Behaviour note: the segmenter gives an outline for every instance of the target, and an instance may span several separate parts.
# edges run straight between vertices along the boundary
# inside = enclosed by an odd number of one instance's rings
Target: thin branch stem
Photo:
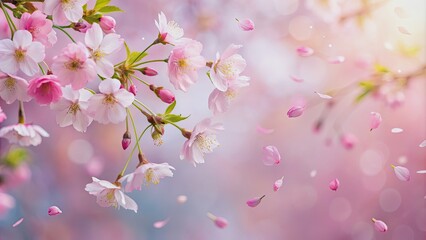
[[[55,28],[61,31],[74,43],[76,43],[76,42],[68,32],[61,27],[59,26],[53,25],[53,28]]]

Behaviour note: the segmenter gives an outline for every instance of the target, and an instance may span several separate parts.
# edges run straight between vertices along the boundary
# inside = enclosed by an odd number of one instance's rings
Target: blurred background
[[[214,117],[225,125],[225,130],[217,135],[220,145],[212,154],[206,155],[206,163],[194,167],[189,162],[179,160],[179,153],[185,138],[174,128],[166,126],[163,146],[156,147],[148,134],[143,138],[142,147],[149,161],[158,163],[167,162],[176,168],[173,178],[163,179],[160,184],[129,194],[139,205],[138,214],[123,209],[103,208],[97,205],[95,198],[83,190],[92,177],[113,181],[126,161],[130,150],[122,151],[121,140],[126,124],[102,125],[94,122],[84,134],[76,132],[72,127],[61,128],[56,124],[55,113],[32,102],[26,104],[27,121],[40,125],[51,134],[39,147],[29,147],[28,161],[14,170],[3,170],[4,183],[0,192],[0,240],[41,239],[45,240],[98,239],[172,239],[223,240],[304,239],[408,240],[426,239],[426,198],[425,175],[415,171],[426,169],[426,149],[418,146],[426,137],[426,75],[411,79],[408,85],[398,89],[398,105],[391,102],[393,91],[382,94],[370,94],[357,103],[353,101],[362,91],[357,82],[369,80],[375,72],[374,66],[382,65],[399,74],[409,74],[425,67],[426,2],[422,0],[357,1],[289,0],[197,0],[112,1],[126,12],[111,14],[117,21],[117,30],[133,50],[142,50],[156,38],[158,33],[153,21],[162,10],[170,20],[175,20],[185,31],[185,36],[203,42],[203,55],[208,60],[214,60],[216,52],[222,52],[230,43],[243,44],[241,54],[247,61],[247,67],[243,74],[251,77],[250,86],[241,90],[228,111]],[[212,115],[207,106],[208,95],[213,89],[203,69],[196,85],[186,93],[175,91],[177,104],[175,112],[191,116],[180,125],[190,130],[199,121]],[[262,164],[262,146],[275,145],[282,154],[281,165],[269,167]],[[159,113],[168,106],[159,102],[150,90],[139,84],[139,99]],[[149,82],[173,89],[168,80],[166,64],[150,64],[161,74],[145,79]],[[411,180],[405,183],[396,178],[390,164],[407,167],[411,172]],[[0,105],[9,116],[0,126],[14,124],[17,103],[7,105],[1,100]],[[59,40],[46,58],[48,63],[69,41],[61,32],[56,32]],[[302,103],[306,105],[305,113],[299,118],[288,118],[286,112],[292,105]],[[166,58],[171,46],[154,46],[147,59]],[[249,33],[240,30],[235,19],[251,18],[257,28]],[[218,229],[206,215],[207,211],[230,221],[226,229]],[[370,115],[372,111],[381,113],[384,122],[378,129],[370,131]],[[385,233],[376,232],[371,217],[385,221],[390,229]],[[307,45],[315,50],[314,56],[304,58],[297,55],[296,49]],[[351,133],[357,140],[352,149],[346,149],[339,139]],[[267,194],[258,208],[249,208],[245,203],[247,199]],[[64,213],[53,218],[46,214],[50,205],[58,205]],[[330,190],[327,184],[337,177],[342,185],[336,192]],[[4,139],[0,139],[0,157],[12,148]],[[272,190],[273,182],[284,176],[284,185],[277,193]],[[135,110],[139,132],[146,126],[145,118]],[[314,91],[333,94],[332,104],[316,95]],[[332,65],[327,59],[343,55],[346,61]],[[170,218],[162,229],[154,228],[152,223]],[[119,63],[126,53],[122,49],[113,62]],[[188,196],[184,204],[176,202],[179,195]],[[320,119],[323,125],[318,132],[313,129]],[[391,128],[402,128],[402,134],[391,133]],[[11,225],[22,217],[24,221],[15,228]],[[134,169],[138,160],[135,156],[129,170]],[[290,76],[304,79],[302,83],[294,82]],[[84,34],[72,33],[82,41]],[[262,133],[259,128],[269,129],[271,133]]]

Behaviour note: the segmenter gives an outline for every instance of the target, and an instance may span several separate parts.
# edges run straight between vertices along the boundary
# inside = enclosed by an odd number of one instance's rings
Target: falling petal
[[[312,170],[310,173],[310,177],[313,178],[317,175],[317,170]]]
[[[304,111],[304,106],[294,106],[292,107],[288,110],[287,115],[290,118],[294,118],[298,117],[302,115]]]
[[[169,222],[170,218],[168,218],[162,221],[158,221],[153,224],[154,227],[158,229],[162,228]]]
[[[339,180],[337,178],[333,180],[329,183],[329,188],[333,191],[337,191],[338,187],[339,189],[340,184]]]
[[[56,206],[53,206],[49,207],[48,211],[48,215],[51,216],[55,216],[61,214],[62,212],[60,208]]]
[[[297,52],[299,56],[303,57],[307,57],[312,55],[314,54],[314,50],[312,48],[306,47],[300,47],[296,49],[296,53]]]
[[[263,197],[259,197],[248,200],[246,203],[249,207],[255,207],[259,205],[261,201],[266,195],[261,196]]]
[[[407,157],[405,156],[400,156],[398,159],[398,163],[402,165],[406,164],[408,161]]]
[[[253,21],[250,19],[241,19],[243,20],[236,19],[238,23],[238,26],[244,31],[251,31],[255,29],[255,25]]]
[[[275,130],[273,129],[269,129],[261,127],[263,126],[257,125],[256,129],[258,133],[265,134],[270,134],[274,132]]]
[[[277,148],[276,147],[271,145],[272,146],[267,146],[263,147],[263,155],[264,155],[262,160],[263,160],[264,165],[269,166],[277,165],[280,164],[281,160],[281,156]]]
[[[423,148],[426,147],[426,140],[423,140],[419,145],[419,147]]]
[[[372,220],[374,224],[377,231],[382,232],[386,232],[388,229],[387,224],[380,220],[376,220],[375,218],[372,218]]]
[[[25,218],[21,218],[13,224],[12,227],[16,227],[22,223],[24,219]]]
[[[380,125],[382,121],[382,117],[381,117],[380,113],[375,112],[371,112],[370,130],[371,132],[374,129],[378,128]]]
[[[226,219],[222,217],[218,217],[213,214],[209,212],[208,211],[207,215],[215,224],[218,228],[222,228],[222,229],[226,227],[227,227],[228,223],[227,219]]]
[[[404,8],[400,7],[395,7],[394,11],[397,16],[401,18],[408,18],[408,15]]]
[[[392,165],[391,166],[394,170],[394,172],[397,178],[402,181],[409,181],[410,179],[410,173],[408,169],[404,167],[400,166],[396,166]]]
[[[280,189],[283,183],[283,177],[275,181],[273,186],[273,190],[276,192]]]
[[[334,56],[336,57],[332,57],[328,58],[328,62],[331,64],[339,64],[344,62],[345,61],[345,57],[343,56]]]
[[[392,128],[391,131],[393,133],[402,133],[403,131],[403,129],[399,128]]]
[[[183,195],[179,195],[177,198],[177,202],[180,204],[184,204],[187,200],[188,199],[187,196]]]
[[[304,79],[303,79],[299,77],[293,76],[295,75],[290,75],[289,77],[295,82],[300,83],[304,82]]]
[[[332,99],[332,96],[326,94],[318,93],[320,92],[315,92],[320,98],[325,99]]]
[[[405,27],[401,26],[399,26],[398,29],[400,33],[408,35],[412,35],[411,34]]]
[[[426,174],[426,170],[420,170],[416,172],[419,174]]]

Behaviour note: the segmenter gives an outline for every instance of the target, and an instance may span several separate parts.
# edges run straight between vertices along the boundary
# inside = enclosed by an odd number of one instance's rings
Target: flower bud
[[[243,20],[236,19],[238,22],[239,27],[244,31],[250,31],[254,30],[255,26],[254,27],[254,22],[250,19],[241,19]]]
[[[338,187],[339,189],[340,184],[339,180],[337,178],[335,179],[329,183],[329,188],[333,191],[337,191]]]
[[[51,216],[53,216],[61,214],[63,212],[56,206],[52,206],[50,207],[49,207],[48,211],[48,215]]]
[[[84,22],[78,22],[74,24],[73,27],[74,30],[82,33],[86,33],[88,29],[92,28],[91,27],[91,24]]]
[[[311,56],[314,52],[315,51],[311,48],[307,47],[300,47],[296,49],[297,54],[302,57],[306,57]]]
[[[395,174],[399,180],[404,181],[409,181],[410,179],[410,173],[408,169],[404,167],[400,166],[396,166],[392,165],[391,166],[394,170]]]
[[[259,205],[261,201],[266,195],[261,196],[263,197],[259,197],[248,200],[246,203],[249,207],[255,207]]]
[[[122,146],[123,150],[126,150],[129,146],[131,143],[131,136],[129,132],[127,130],[123,135],[122,142]]]
[[[136,96],[137,92],[137,89],[135,85],[133,83],[129,88],[129,92],[130,92],[134,95]]]
[[[99,21],[99,24],[102,29],[106,34],[110,33],[114,33],[115,31],[116,22],[114,18],[110,16],[102,16]]]
[[[155,76],[159,73],[157,71],[153,69],[148,67],[145,67],[141,69],[141,73],[147,76]]]
[[[173,93],[173,92],[170,91],[166,89],[162,88],[157,88],[156,95],[164,102],[168,104],[170,104],[174,102],[175,101],[175,97]]]
[[[291,107],[288,111],[287,114],[289,118],[293,118],[298,117],[302,115],[304,110],[304,107],[300,106],[295,106]]]
[[[377,231],[382,232],[386,232],[388,229],[387,224],[380,220],[376,220],[375,218],[372,218],[372,220],[374,224]]]

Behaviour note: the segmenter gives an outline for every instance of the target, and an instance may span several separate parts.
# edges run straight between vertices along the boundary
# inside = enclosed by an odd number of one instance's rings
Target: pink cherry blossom
[[[0,123],[3,122],[6,118],[7,120],[7,117],[5,113],[3,111],[1,107],[0,108]]]
[[[86,185],[85,189],[88,193],[97,197],[97,203],[102,207],[108,207],[112,206],[117,208],[122,207],[129,210],[133,210],[136,214],[138,207],[135,201],[122,192],[120,184],[116,183],[114,184],[110,182],[104,180],[100,180],[94,177],[91,178],[93,182]]]
[[[264,165],[269,166],[276,165],[280,164],[281,160],[281,157],[279,152],[277,148],[276,147],[271,145],[272,146],[267,146],[263,147],[263,161]]]
[[[20,70],[28,76],[32,76],[39,72],[39,68],[38,63],[44,60],[45,54],[45,49],[44,45],[39,42],[33,42],[31,33],[26,30],[17,30],[14,35],[13,40],[7,39],[0,40],[0,70],[8,74],[16,74]]]
[[[370,127],[370,131],[379,127],[382,121],[382,117],[381,117],[380,113],[374,112],[369,113],[371,114]]]
[[[340,184],[339,180],[337,178],[333,180],[329,183],[329,188],[333,191],[337,191],[338,187],[339,189]]]
[[[91,59],[89,59],[90,55],[86,47],[81,43],[69,43],[62,51],[60,55],[54,57],[54,61],[52,65],[52,70],[54,74],[58,76],[60,81],[63,87],[70,84],[75,91],[84,87],[85,87],[88,82],[93,80],[97,77],[96,74],[96,66],[95,62]]]
[[[115,31],[116,22],[114,18],[110,16],[102,16],[99,21],[99,24],[103,31],[108,34],[110,33],[114,33]]]
[[[179,26],[176,22],[172,21],[167,22],[167,19],[164,13],[160,12],[158,16],[159,18],[159,22],[155,21],[155,25],[156,25],[159,31],[159,36],[158,38],[161,43],[165,44],[169,43],[172,44],[176,44],[183,37],[184,33],[183,29],[179,27]]]
[[[29,124],[16,124],[14,125],[6,126],[0,129],[0,138],[5,138],[11,143],[16,143],[22,146],[36,146],[40,144],[42,140],[42,137],[49,137],[49,135],[44,129],[37,125]]]
[[[197,70],[205,66],[205,59],[200,54],[203,48],[201,43],[197,41],[190,39],[182,39],[175,47],[171,52],[170,56],[168,60],[168,74],[170,81],[174,86],[175,88],[183,91],[187,91],[190,85],[196,83],[198,76]]]
[[[29,31],[32,35],[33,41],[37,41],[41,43],[46,47],[50,47],[54,45],[57,41],[56,32],[52,29],[53,24],[51,20],[47,19],[47,16],[40,11],[37,10],[30,14],[26,12],[22,14],[19,24],[19,29]]]
[[[304,106],[293,106],[288,110],[287,115],[290,118],[294,118],[298,117],[302,115],[304,111]]]
[[[75,23],[79,21],[83,16],[83,6],[89,1],[87,0],[44,0],[44,13],[48,15],[52,15],[53,22],[58,25],[67,25],[71,22]]]
[[[387,224],[380,220],[376,220],[375,218],[372,218],[372,220],[374,224],[377,231],[382,232],[386,232],[388,229]]]
[[[27,93],[28,86],[28,82],[25,80],[19,77],[7,74],[4,74],[0,73],[0,96],[7,104],[11,104],[12,103],[16,100],[27,102],[31,100],[31,98]]]
[[[145,183],[147,185],[151,183],[154,184],[158,184],[162,178],[167,177],[173,177],[173,172],[170,170],[175,170],[175,168],[171,166],[167,163],[158,164],[154,163],[146,163],[136,168],[136,170],[132,173],[128,174],[120,179],[120,181],[127,181],[125,188],[125,192],[130,192],[134,190],[141,190],[141,186]]]
[[[14,208],[15,206],[15,199],[10,195],[0,190],[0,217],[3,217],[9,210]]]
[[[87,90],[81,89],[77,91],[73,90],[70,86],[62,87],[63,96],[58,102],[51,104],[50,108],[58,112],[56,116],[56,121],[60,127],[64,127],[68,126],[73,125],[74,129],[80,132],[86,132],[87,128],[91,123],[93,119],[89,116],[87,111],[89,98],[94,95]]]
[[[240,88],[244,87],[249,86],[249,82],[250,78],[245,76],[239,76],[238,78],[230,82],[226,91],[221,91],[217,88],[213,90],[211,94],[209,95],[208,104],[209,108],[213,113],[215,115],[219,113],[225,112],[228,110],[231,103],[235,98],[238,95]]]
[[[251,19],[245,18],[247,19],[241,19],[243,20],[236,19],[238,23],[238,26],[244,31],[251,31],[255,29],[255,27],[254,23]]]
[[[48,104],[58,102],[62,95],[62,92],[60,84],[57,76],[53,75],[44,75],[33,79],[29,82],[28,91],[27,90],[28,95],[32,97],[40,104]]]
[[[222,124],[217,123],[213,123],[211,118],[207,118],[202,121],[196,125],[191,133],[189,138],[185,142],[181,151],[180,156],[181,160],[185,159],[191,162],[196,166],[197,163],[204,163],[204,153],[211,153],[219,144],[216,138],[216,133],[220,130],[224,130]]]
[[[62,212],[60,208],[56,206],[53,206],[49,207],[48,211],[48,215],[51,216],[55,216],[61,214]]]
[[[250,207],[254,207],[258,206],[261,202],[261,201],[266,195],[261,196],[263,197],[257,197],[249,200],[245,203]]]
[[[106,78],[112,77],[114,73],[114,65],[109,61],[105,57],[114,53],[118,51],[123,46],[124,40],[118,34],[112,33],[108,34],[104,36],[101,28],[98,23],[93,23],[92,27],[86,32],[85,37],[85,42],[89,49],[90,49],[91,57],[96,63],[96,70],[99,75]]]
[[[280,189],[283,183],[283,177],[275,181],[273,186],[273,190],[276,192]]]
[[[301,46],[303,47],[298,47],[296,50],[297,54],[302,57],[306,57],[310,56],[314,54],[314,50],[312,48],[308,47],[307,47]]]
[[[402,181],[409,181],[410,179],[410,173],[408,169],[404,167],[400,166],[396,166],[392,165],[391,166],[393,169],[397,178]]]
[[[218,90],[223,91],[227,91],[229,83],[236,80],[244,70],[246,66],[246,61],[241,55],[236,53],[243,45],[239,45],[231,44],[220,56],[219,51],[216,55],[216,59],[212,66],[210,73],[210,77],[213,84]]]
[[[358,142],[358,138],[354,135],[350,133],[345,133],[347,134],[342,134],[340,138],[340,141],[344,148],[348,149],[349,150],[353,148]]]
[[[214,215],[213,214],[208,212],[207,215],[214,223],[218,228],[222,228],[222,229],[227,227],[228,226],[228,222],[225,218],[221,217],[218,217]]]
[[[124,89],[120,89],[121,84],[119,80],[109,78],[102,81],[99,85],[99,89],[101,93],[93,95],[89,100],[89,105],[87,110],[90,116],[96,121],[103,124],[112,123],[118,123],[124,121],[127,115],[126,108],[130,106],[133,102],[135,98],[133,94]]]

